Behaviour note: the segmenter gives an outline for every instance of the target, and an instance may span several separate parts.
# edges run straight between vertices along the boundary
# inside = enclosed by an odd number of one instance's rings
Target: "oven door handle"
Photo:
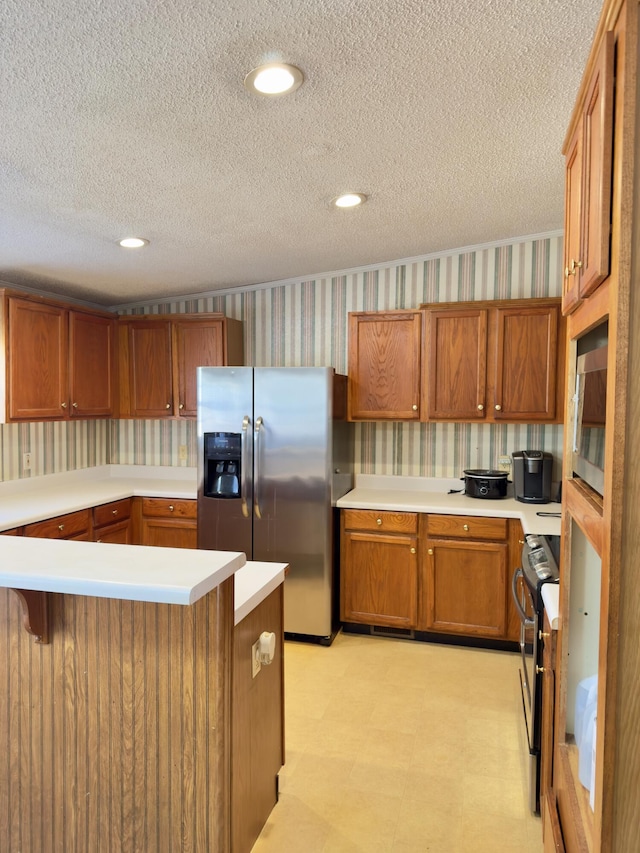
[[[524,578],[522,568],[517,568],[512,577],[512,597],[521,621],[524,625],[533,626],[534,624],[534,620],[529,618],[524,610],[518,597],[517,586],[518,578],[520,577]]]

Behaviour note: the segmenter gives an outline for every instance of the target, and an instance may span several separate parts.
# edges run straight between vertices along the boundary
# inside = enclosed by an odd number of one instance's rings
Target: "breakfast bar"
[[[0,653],[5,664],[0,707],[0,815],[3,849],[38,851],[86,851],[191,850],[228,851],[230,847],[232,668],[234,635],[234,574],[245,566],[245,554],[2,536],[0,540]],[[284,577],[284,565],[250,566],[238,586],[241,619],[278,588]],[[34,614],[36,629],[29,627],[29,603],[40,600],[44,606]],[[43,612],[46,616],[45,631],[38,627]]]

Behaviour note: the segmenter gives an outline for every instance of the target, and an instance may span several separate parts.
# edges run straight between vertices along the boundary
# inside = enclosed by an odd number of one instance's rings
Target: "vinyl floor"
[[[532,815],[527,806],[526,749],[516,654],[377,637],[339,634],[330,648],[288,641],[285,646],[286,736],[286,764],[280,775],[280,798],[253,849],[255,853],[469,853],[542,853],[541,819]]]

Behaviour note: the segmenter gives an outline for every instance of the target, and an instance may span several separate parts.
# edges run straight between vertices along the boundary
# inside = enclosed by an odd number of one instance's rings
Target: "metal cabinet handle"
[[[536,665],[536,673],[541,674],[545,672],[545,668],[540,666]]]
[[[168,508],[170,512],[173,512],[174,511],[174,507],[175,506],[171,505],[170,504]]]
[[[58,527],[59,530],[62,531],[64,530],[64,524],[59,524]]]
[[[432,554],[434,553],[432,548],[429,548],[427,552],[429,556],[430,555],[434,555]]]
[[[184,405],[185,404],[181,403],[179,405],[179,410],[183,410],[184,409]]]
[[[165,408],[168,410],[171,408],[171,404],[169,403],[167,403]]]
[[[72,405],[74,409],[76,409],[78,408],[78,404],[77,402],[73,402]]]
[[[496,404],[495,406],[495,410],[497,411],[501,411],[502,408],[500,404]]]
[[[241,439],[241,510],[244,518],[249,518],[249,511],[247,501],[247,443],[248,431],[250,423],[249,415],[245,415],[242,422]]]
[[[261,451],[261,441],[260,437],[264,421],[262,417],[258,417],[255,422],[254,435],[254,468],[255,472],[254,485],[254,513],[256,518],[261,519],[261,511],[259,503],[259,489],[261,462],[260,449]]]
[[[114,516],[118,514],[118,510],[117,509],[113,509],[115,510],[112,510],[112,515],[114,515]]]
[[[463,530],[465,531],[469,531],[469,526],[468,524],[464,524],[463,526]]]
[[[547,639],[552,636],[550,632],[545,632],[541,630],[539,630],[538,635],[539,635],[539,639]]]
[[[66,409],[67,407],[67,403],[65,402],[61,402],[61,404],[60,404],[63,409]]]
[[[482,404],[478,404],[477,407],[478,410],[481,411],[484,409],[484,405]]]
[[[525,540],[519,539],[518,542],[518,544],[523,545],[525,544]]]
[[[381,518],[377,518],[376,522],[378,526],[382,525],[382,520]]]
[[[419,405],[415,404],[412,406],[412,410],[414,411],[418,411],[418,406]]]
[[[565,277],[568,277],[570,275],[577,275],[578,270],[582,268],[582,261],[578,260],[571,259],[570,266],[565,267]]]
[[[415,554],[416,552],[416,548],[411,546],[410,551],[411,554]]]

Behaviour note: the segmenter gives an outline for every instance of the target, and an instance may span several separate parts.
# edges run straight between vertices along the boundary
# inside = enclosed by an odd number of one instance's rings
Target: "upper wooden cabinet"
[[[2,297],[6,346],[4,353],[7,363],[6,418],[10,421],[111,417],[114,413],[116,391],[115,318],[107,314],[94,313],[34,298],[10,295],[5,292]]]
[[[350,420],[421,420],[422,402],[421,370],[422,364],[423,314],[419,311],[392,311],[388,312],[361,312],[349,314],[349,349],[348,354],[349,396],[349,409],[348,416]]]
[[[201,366],[219,366],[243,364],[242,323],[219,314],[198,314],[194,315],[164,315],[124,316],[119,318],[120,396],[120,416],[142,418],[181,417],[196,417],[196,367]]]
[[[426,389],[426,420],[546,423],[561,422],[563,414],[563,383],[558,381],[558,372],[564,365],[565,330],[558,299],[527,299],[465,303],[435,303],[421,306],[426,312],[427,362]]]
[[[564,147],[565,161],[565,219],[563,313],[571,313],[583,299],[592,293],[610,273],[610,259],[614,109],[615,53],[614,32],[605,32],[603,37],[576,121]]]

